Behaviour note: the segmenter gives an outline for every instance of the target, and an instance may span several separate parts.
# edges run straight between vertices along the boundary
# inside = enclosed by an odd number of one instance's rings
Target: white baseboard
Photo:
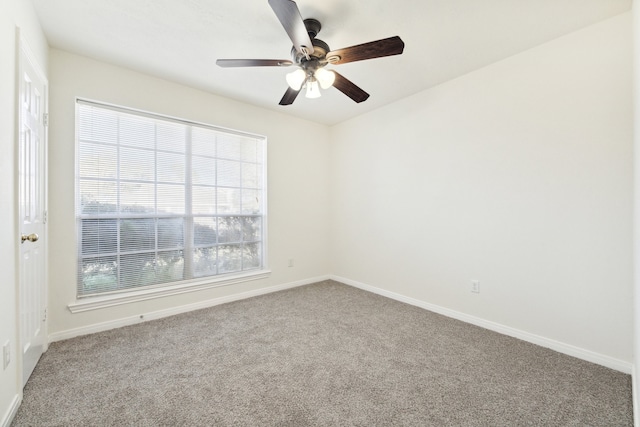
[[[331,279],[360,289],[381,295],[392,299],[412,305],[449,317],[525,341],[593,363],[597,364],[628,374],[632,373],[633,364],[588,350],[568,344],[533,334],[497,323],[413,298],[338,276],[330,275]]]
[[[49,342],[53,342],[139,323],[235,301],[292,288],[330,279],[364,290],[459,320],[538,345],[584,360],[594,363],[628,374],[632,374],[633,364],[588,350],[510,327],[433,304],[342,277],[333,275],[326,275],[240,293],[190,304],[142,314],[58,332],[48,335]]]
[[[21,394],[16,394],[13,399],[11,404],[0,423],[1,427],[9,427],[11,424],[20,406],[21,402]]]
[[[315,277],[279,285],[272,286],[212,299],[156,311],[95,324],[53,333],[48,336],[49,343],[59,341],[79,336],[95,333],[161,318],[227,303],[297,287],[329,279],[329,275]]]

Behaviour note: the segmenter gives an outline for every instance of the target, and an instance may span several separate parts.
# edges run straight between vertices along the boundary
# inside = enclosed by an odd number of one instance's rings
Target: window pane
[[[192,212],[195,214],[216,214],[216,189],[213,187],[204,187],[192,186],[192,196],[193,200],[192,205]]]
[[[158,213],[185,214],[185,189],[184,185],[179,185],[157,184],[158,200]]]
[[[218,272],[221,274],[225,273],[241,271],[242,269],[242,250],[241,245],[224,245],[218,247]]]
[[[241,193],[239,189],[223,188],[217,188],[217,213],[222,214],[241,213]]]
[[[118,221],[115,219],[98,219],[92,220],[86,219],[81,221],[81,255],[117,253],[117,227]]]
[[[117,212],[117,196],[116,183],[107,181],[90,181],[81,179],[79,182],[80,204],[78,207],[80,213],[86,215],[107,214]]]
[[[217,168],[217,186],[234,187],[241,187],[241,163],[234,161],[218,160],[216,168]]]
[[[217,158],[225,159],[242,160],[242,147],[243,137],[231,134],[227,134],[219,133],[217,137]]]
[[[243,247],[243,270],[259,268],[261,265],[260,243],[252,243],[250,244],[245,244]]]
[[[171,151],[181,153],[185,153],[186,139],[186,131],[185,126],[171,123],[156,122],[156,139],[157,149]]]
[[[87,143],[82,143],[79,148],[79,172],[81,177],[107,178],[114,179],[117,175],[117,150],[115,146],[111,146]]]
[[[217,243],[216,218],[208,217],[194,218],[194,243],[196,246],[203,245],[213,245]]]
[[[199,277],[205,276],[209,276],[217,274],[217,248],[213,247],[207,248],[199,248],[194,250],[194,276]]]
[[[219,217],[218,220],[218,240],[220,243],[239,242],[241,241],[242,235],[241,227],[242,227],[242,217]]]
[[[147,181],[154,181],[156,169],[155,166],[155,155],[153,151],[127,148],[120,148],[120,177],[123,179]]]
[[[179,250],[180,251],[175,251],[159,252],[156,260],[155,273],[155,283],[162,283],[178,281],[183,279],[184,263],[183,251]]]
[[[123,145],[155,149],[155,125],[153,121],[143,117],[136,117],[132,115],[122,114],[119,121],[119,142]]]
[[[147,253],[140,253],[136,254],[120,255],[120,265],[119,263],[121,288],[132,288],[150,285],[157,283],[155,276],[155,252],[149,252]]]
[[[261,232],[261,217],[244,217],[242,222],[243,226],[242,228],[243,234],[243,241],[257,241],[261,240],[262,233]]]
[[[258,189],[262,187],[262,170],[259,166],[252,163],[242,163],[242,188],[256,188]]]
[[[184,248],[184,218],[161,218],[157,220],[157,229],[158,249],[167,249]]]
[[[252,188],[256,189],[261,187],[261,178],[259,174],[259,170],[257,165],[248,163],[242,163],[242,188]]]
[[[155,249],[155,219],[124,219],[120,221],[120,251],[123,252],[153,250]]]
[[[137,214],[146,213],[155,213],[155,184],[137,183],[132,183],[124,182],[120,184],[120,213],[133,213]]]
[[[159,152],[157,155],[157,180],[161,182],[179,183],[182,184],[185,182],[185,159],[184,155],[179,154]]]
[[[215,185],[216,181],[215,166],[215,160],[211,158],[194,156],[192,160],[192,179],[193,184],[198,185],[198,184]]]
[[[261,209],[260,201],[261,193],[260,191],[256,190],[242,189],[242,213],[249,214],[258,214]]]
[[[107,256],[109,257],[86,258],[81,261],[80,266],[79,292],[83,294],[91,294],[110,291],[117,289],[118,285],[117,274],[117,256]]]
[[[257,163],[259,158],[258,153],[259,148],[258,145],[258,141],[254,140],[244,140],[241,147],[242,155],[242,161],[248,162]]]
[[[192,151],[194,155],[200,155],[212,157],[216,156],[216,132],[208,129],[204,129],[199,127],[192,127]]]
[[[79,139],[85,141],[92,141],[106,143],[117,143],[118,139],[118,118],[117,113],[109,110],[83,105],[79,106],[78,135]]]

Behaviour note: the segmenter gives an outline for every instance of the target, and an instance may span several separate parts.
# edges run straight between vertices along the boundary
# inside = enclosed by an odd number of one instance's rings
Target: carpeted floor
[[[24,400],[12,426],[387,426],[632,426],[631,376],[335,282],[328,281],[52,344],[25,387]]]

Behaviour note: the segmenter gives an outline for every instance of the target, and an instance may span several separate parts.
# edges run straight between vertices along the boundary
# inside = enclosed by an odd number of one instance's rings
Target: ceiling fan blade
[[[266,66],[289,66],[293,64],[293,62],[288,60],[261,59],[218,59],[216,62],[217,65],[224,68],[233,67],[243,67]]]
[[[312,43],[297,5],[293,0],[268,0],[269,4],[278,18],[288,35],[297,51],[301,53],[313,53],[314,49]]]
[[[300,91],[301,90],[296,90],[289,87],[287,90],[279,103],[279,105],[290,105],[294,102],[298,95]]]
[[[395,55],[403,53],[404,43],[398,36],[392,37],[371,42],[332,51],[327,53],[326,57],[331,64],[339,64],[370,59]]]
[[[349,97],[354,101],[358,103],[365,101],[370,95],[363,90],[352,82],[333,70],[335,76],[335,80],[333,84],[334,87],[342,92]]]

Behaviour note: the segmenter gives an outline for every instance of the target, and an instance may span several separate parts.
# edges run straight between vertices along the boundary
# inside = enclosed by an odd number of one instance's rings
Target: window
[[[212,276],[229,275],[264,269],[265,204],[264,165],[265,138],[122,108],[77,100],[77,137],[76,206],[78,261],[77,296],[84,297],[198,280]]]

